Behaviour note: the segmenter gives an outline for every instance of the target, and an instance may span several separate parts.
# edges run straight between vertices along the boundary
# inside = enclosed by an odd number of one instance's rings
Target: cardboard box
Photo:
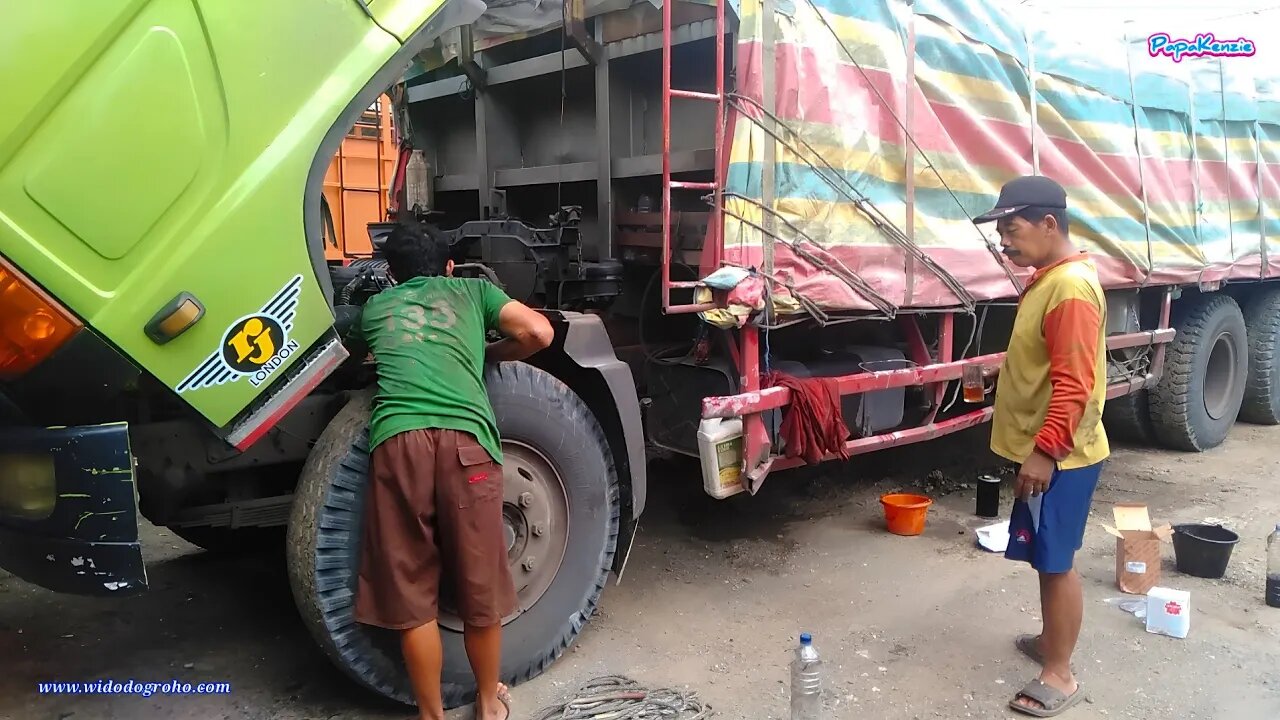
[[[1146,630],[1149,632],[1181,639],[1187,637],[1189,633],[1191,610],[1191,597],[1189,592],[1160,587],[1151,588],[1147,596]]]
[[[1103,525],[1104,529],[1116,538],[1116,584],[1122,592],[1133,594],[1145,594],[1159,583],[1162,569],[1162,543],[1172,542],[1172,528],[1168,523],[1153,529],[1146,504],[1137,503],[1118,503],[1112,508],[1115,526]]]

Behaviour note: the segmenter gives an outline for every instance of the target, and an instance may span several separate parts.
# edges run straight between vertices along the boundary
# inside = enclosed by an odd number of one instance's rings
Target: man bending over
[[[517,608],[504,540],[502,455],[498,430],[483,380],[483,361],[521,360],[550,345],[554,332],[545,316],[514,300],[487,280],[454,278],[447,240],[418,222],[400,223],[386,240],[384,251],[395,286],[373,296],[364,307],[358,331],[376,360],[378,381],[370,426],[371,468],[367,493],[355,611],[355,621],[401,632],[402,649],[422,720],[444,720],[441,688],[442,648],[437,619],[441,571],[453,581],[467,655],[477,683],[476,719],[508,720],[511,700],[499,679],[502,619]],[[486,347],[486,330],[499,330],[505,338]]]

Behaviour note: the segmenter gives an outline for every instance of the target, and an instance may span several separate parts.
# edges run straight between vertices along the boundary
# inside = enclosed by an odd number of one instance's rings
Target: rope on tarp
[[[672,689],[650,689],[625,676],[611,675],[592,679],[578,689],[570,700],[543,708],[532,720],[700,720],[712,716],[712,709],[701,702],[694,692],[684,692]]]
[[[967,218],[973,219],[954,191],[949,186],[929,157],[920,146],[910,131],[872,81],[866,71],[813,0],[806,0],[806,2],[829,32],[849,60],[862,75],[883,106],[903,131],[905,136]],[[1024,289],[1017,277],[1003,260],[1001,253],[983,232],[979,231],[979,236],[999,267],[1000,266],[1019,295]]]
[[[813,169],[824,182],[860,210],[884,235],[897,244],[928,269],[951,291],[970,314],[975,308],[976,300],[960,281],[940,266],[897,226],[864,194],[855,187],[848,179],[825,160],[822,155],[792,128],[754,99],[735,93],[730,95],[731,101],[735,101],[736,109]],[[800,142],[821,164],[831,174],[842,181],[839,185],[795,147],[778,133],[761,123],[737,103],[748,104],[767,117],[777,126],[783,128]]]
[[[774,233],[770,233],[761,225],[739,214],[724,208],[722,212],[786,245],[798,256],[816,267],[837,277],[857,293],[861,295],[889,319],[895,316],[898,308],[853,271],[832,255],[830,263],[797,243],[791,242]],[[750,203],[779,220],[800,238],[827,252],[821,245],[805,234],[778,212],[753,199],[731,191],[725,191],[724,197],[732,197]]]

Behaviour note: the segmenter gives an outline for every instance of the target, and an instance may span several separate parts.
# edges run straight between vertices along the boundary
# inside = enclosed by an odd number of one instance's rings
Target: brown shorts
[[[437,620],[442,571],[447,585],[452,587],[458,616],[472,626],[493,626],[516,609],[516,597],[508,562],[503,525],[503,470],[471,434],[445,429],[411,430],[386,439],[374,449],[366,498],[355,612],[356,622],[397,630],[413,628]]]

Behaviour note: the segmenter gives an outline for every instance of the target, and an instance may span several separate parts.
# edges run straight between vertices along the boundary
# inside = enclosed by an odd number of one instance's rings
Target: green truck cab
[[[363,481],[371,366],[343,346],[342,322],[358,315],[360,267],[325,260],[321,183],[330,158],[361,112],[400,78],[417,53],[445,30],[473,23],[485,6],[466,0],[276,0],[269,3],[151,0],[52,1],[14,5],[0,29],[0,340],[0,568],[53,591],[114,597],[147,590],[138,515],[212,551],[288,542],[289,569],[298,606],[322,649],[357,682],[391,698],[412,702],[396,644],[349,619]],[[521,611],[507,620],[513,640],[502,674],[511,683],[533,676],[558,655],[591,615],[610,570],[620,570],[644,500],[644,451],[635,386],[627,365],[614,358],[600,320],[589,314],[553,313],[557,342],[532,363],[489,368],[489,386],[508,445],[508,537],[513,566],[520,568]],[[446,610],[446,691],[452,706],[474,693],[456,626]],[[588,449],[562,463],[538,449],[560,446],[567,432],[585,440]],[[564,409],[566,421],[548,424],[541,401]]]

